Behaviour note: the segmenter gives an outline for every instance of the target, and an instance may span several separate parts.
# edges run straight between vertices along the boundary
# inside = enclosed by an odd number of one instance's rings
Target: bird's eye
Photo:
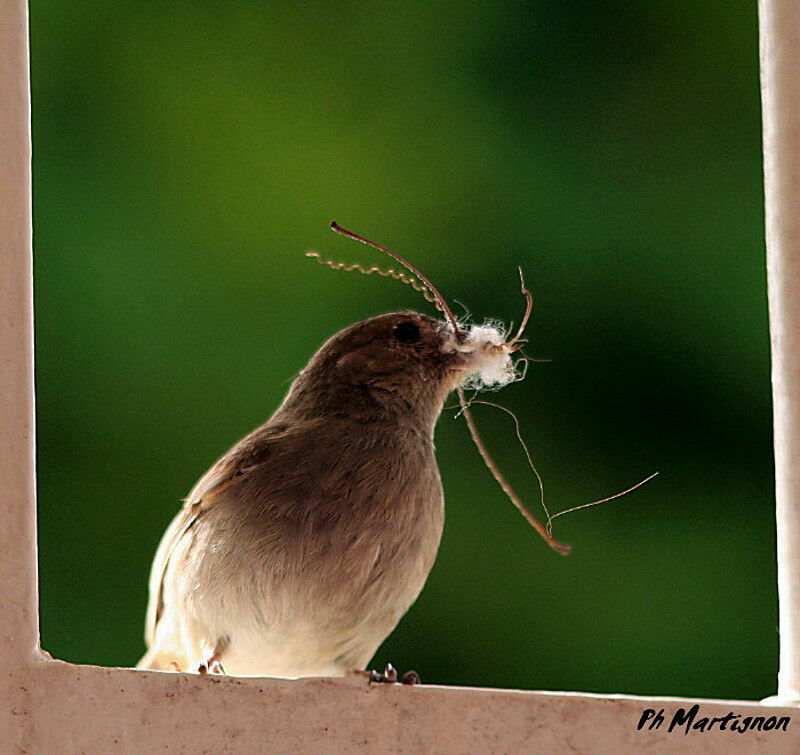
[[[410,321],[402,321],[395,326],[394,334],[397,340],[402,343],[414,343],[418,341],[420,337],[420,331],[418,326],[414,323]]]

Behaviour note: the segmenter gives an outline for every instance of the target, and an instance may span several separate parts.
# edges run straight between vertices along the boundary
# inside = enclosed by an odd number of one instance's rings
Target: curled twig
[[[358,263],[349,264],[342,262],[335,262],[331,259],[325,258],[319,253],[315,251],[308,251],[305,256],[315,258],[319,264],[329,267],[333,270],[349,272],[356,271],[362,274],[367,275],[376,274],[383,277],[390,277],[410,286],[416,291],[422,294],[427,301],[436,304],[438,301],[428,288],[416,279],[402,272],[396,271],[393,269],[383,269],[376,266],[366,268]]]

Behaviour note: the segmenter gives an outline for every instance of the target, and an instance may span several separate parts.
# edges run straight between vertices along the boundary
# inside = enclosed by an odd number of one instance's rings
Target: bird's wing
[[[156,552],[150,573],[149,582],[149,599],[145,623],[145,641],[149,648],[155,639],[157,625],[163,611],[163,587],[164,577],[171,557],[177,545],[196,520],[200,513],[200,505],[187,503],[174,518],[163,535]]]
[[[200,479],[185,500],[185,504],[172,521],[162,537],[155,555],[149,578],[149,599],[145,623],[145,641],[149,647],[154,642],[158,623],[163,613],[164,580],[171,559],[178,546],[205,511],[212,507],[222,492],[242,479],[253,470],[265,465],[268,445],[263,437],[257,443],[252,436],[248,436],[214,464]]]

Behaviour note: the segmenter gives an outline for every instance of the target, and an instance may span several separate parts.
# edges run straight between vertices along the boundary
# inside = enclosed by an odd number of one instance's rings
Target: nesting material
[[[442,349],[447,352],[457,351],[465,357],[470,371],[461,387],[467,390],[497,390],[512,382],[521,379],[522,375],[518,360],[513,360],[510,348],[506,343],[507,334],[501,324],[490,321],[480,325],[460,325],[461,330],[466,334],[466,338],[460,342],[453,336],[444,342]]]

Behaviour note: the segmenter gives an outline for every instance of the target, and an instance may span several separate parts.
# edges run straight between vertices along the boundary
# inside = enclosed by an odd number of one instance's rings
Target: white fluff
[[[521,379],[522,373],[505,344],[506,334],[500,323],[488,321],[482,325],[473,325],[469,326],[460,324],[460,328],[467,334],[463,342],[457,342],[454,336],[446,341],[442,348],[446,352],[458,351],[467,358],[469,372],[461,387],[467,390],[497,390],[512,382]]]

